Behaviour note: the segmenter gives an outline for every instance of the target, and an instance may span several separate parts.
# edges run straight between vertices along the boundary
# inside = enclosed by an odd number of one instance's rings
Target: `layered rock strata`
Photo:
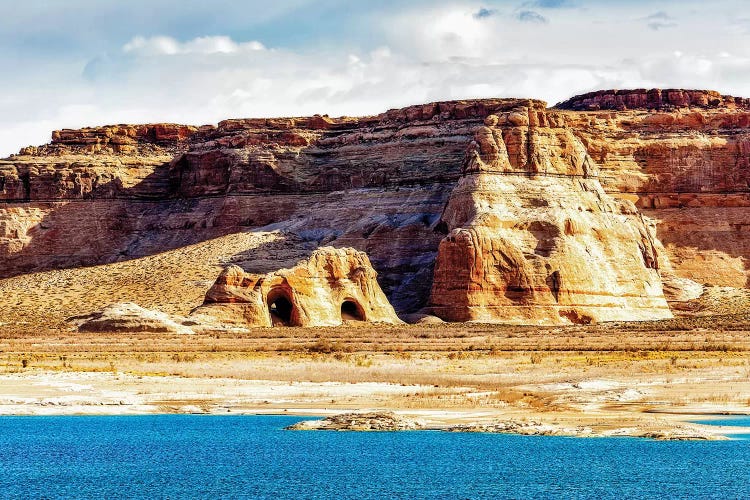
[[[600,179],[605,190],[612,195],[633,201],[641,212],[656,222],[655,233],[664,246],[662,263],[674,270],[675,275],[698,282],[721,286],[746,287],[750,279],[750,240],[747,236],[747,211],[750,206],[750,100],[723,95],[709,91],[604,91],[576,97],[558,106],[568,109],[583,109],[591,111],[565,113],[572,131],[578,137],[601,168]]]
[[[750,99],[724,95],[716,91],[706,90],[662,89],[655,88],[649,90],[645,89],[623,90],[602,90],[579,95],[556,105],[556,108],[580,111],[615,110],[620,111],[636,109],[663,110],[691,107],[733,109],[737,108],[750,109]]]
[[[464,296],[497,295],[496,310],[515,303],[510,320],[557,322],[570,303],[583,308],[581,321],[614,316],[594,315],[594,310],[632,308],[631,319],[663,316],[655,273],[668,280],[671,297],[679,297],[704,283],[743,288],[748,282],[747,210],[750,205],[750,107],[747,100],[705,90],[600,91],[576,97],[550,110],[542,101],[511,99],[442,102],[404,108],[364,118],[318,116],[303,118],[225,120],[216,126],[124,125],[55,132],[49,145],[27,148],[0,163],[0,278],[43,270],[108,263],[140,257],[241,231],[276,231],[305,251],[279,251],[278,264],[256,272],[280,268],[320,246],[351,247],[368,253],[384,293],[400,313],[418,312],[428,304],[441,307],[432,281],[449,291],[448,277],[433,266],[452,259],[437,256],[440,243],[452,229],[469,231],[477,255],[498,254],[480,265],[462,256],[466,282],[484,289]],[[498,248],[521,248],[516,265],[535,289],[518,300],[506,297],[498,283],[513,283],[504,271],[491,269],[489,262],[502,262]],[[557,271],[578,275],[576,260],[590,253],[603,255],[591,260],[600,274],[586,287],[569,277],[546,279]],[[636,265],[636,257],[644,264],[632,279],[644,285],[628,284],[622,276]],[[538,319],[519,312],[538,302],[541,306]],[[569,285],[570,300],[558,292]],[[479,306],[467,298],[461,308]],[[566,229],[569,219],[581,227]]]
[[[248,273],[236,265],[228,266],[207,293],[204,304],[192,314],[195,319],[208,315],[212,320],[249,326],[336,326],[349,321],[384,323],[401,323],[376,280],[377,275],[366,254],[350,248],[340,249],[323,247],[314,251],[311,256],[289,269],[283,269],[263,275]]]
[[[427,104],[391,111],[373,117],[332,119],[324,116],[305,118],[229,120],[205,127],[163,126],[174,133],[157,134],[158,126],[146,126],[143,133],[135,132],[136,153],[125,153],[104,144],[107,135],[132,137],[132,130],[124,126],[61,132],[52,144],[27,150],[0,163],[0,224],[0,254],[5,262],[0,275],[9,276],[45,269],[100,264],[149,255],[234,232],[257,228],[281,231],[312,246],[328,245],[354,247],[367,252],[378,271],[380,284],[398,311],[418,311],[428,301],[437,246],[444,235],[436,226],[449,195],[461,173],[464,150],[473,130],[487,115],[525,105],[533,114],[546,108],[542,101],[490,99]],[[105,145],[92,153],[87,149],[94,138]]]
[[[451,321],[511,322],[520,323],[586,323],[594,321],[666,318],[672,317],[663,295],[656,248],[652,236],[632,203],[614,199],[604,192],[597,178],[597,168],[583,146],[568,129],[553,119],[532,129],[525,123],[515,123],[506,116],[490,115],[476,131],[467,152],[464,175],[452,193],[442,217],[450,232],[440,244],[435,271],[430,307],[433,314]],[[526,155],[517,154],[518,137]]]

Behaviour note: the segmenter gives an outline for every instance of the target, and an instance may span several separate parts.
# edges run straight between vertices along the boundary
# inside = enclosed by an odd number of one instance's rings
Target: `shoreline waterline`
[[[375,414],[379,416],[391,414],[418,423],[416,427],[405,429],[364,429],[344,426],[330,430],[353,432],[379,432],[439,431],[486,434],[505,434],[535,436],[552,436],[576,438],[598,438],[621,437],[668,441],[706,441],[734,439],[739,435],[750,435],[750,414],[735,413],[731,416],[747,420],[747,426],[738,426],[721,424],[726,413],[660,413],[672,417],[646,429],[632,426],[632,421],[617,422],[617,418],[611,418],[605,431],[595,431],[586,426],[571,426],[557,423],[551,424],[535,415],[505,415],[494,412],[479,412],[470,410],[436,409],[414,411],[371,408],[330,409],[326,408],[249,409],[204,412],[146,411],[131,411],[126,407],[118,406],[119,411],[80,412],[72,408],[57,407],[54,412],[36,413],[0,413],[0,420],[16,418],[112,418],[127,417],[140,418],[174,416],[209,417],[288,417],[297,419],[294,424],[314,423],[351,415]],[[314,426],[304,430],[320,430]],[[559,414],[553,420],[561,419]]]
[[[36,369],[0,375],[0,415],[145,415],[168,414],[261,415],[292,415],[301,419],[324,418],[355,412],[392,412],[403,418],[417,420],[419,428],[441,430],[451,428],[468,432],[511,432],[531,434],[591,437],[628,436],[670,440],[687,439],[727,439],[728,431],[695,421],[729,414],[748,415],[750,410],[743,398],[723,400],[705,399],[704,392],[716,387],[716,382],[702,375],[682,380],[648,378],[610,372],[606,378],[583,372],[575,378],[568,375],[543,378],[534,383],[526,375],[521,380],[509,370],[507,375],[485,375],[481,377],[508,381],[500,385],[486,384],[487,389],[476,388],[475,375],[463,375],[455,383],[444,375],[467,363],[474,374],[499,369],[496,359],[417,361],[375,357],[381,367],[352,368],[348,361],[282,358],[289,368],[288,379],[270,379],[140,374],[121,372],[52,371]],[[278,359],[261,357],[253,361],[253,370],[260,375],[264,373],[284,375],[277,370]],[[396,383],[397,377],[383,377],[377,370],[404,370],[404,365],[420,373],[419,378],[409,374],[409,383]],[[703,402],[687,404],[684,386],[695,393],[694,400]],[[323,374],[329,380],[311,381],[311,368]],[[514,366],[536,370],[540,363],[524,364],[513,359]],[[423,381],[431,378],[440,383],[429,385]],[[737,383],[727,377],[727,387]]]
[[[750,495],[750,486],[745,479],[748,462],[745,443],[732,440],[711,442],[657,442],[645,439],[571,439],[566,437],[444,432],[294,432],[282,430],[297,420],[295,416],[179,415],[148,415],[144,416],[0,418],[0,444],[4,451],[0,489],[9,497],[71,497],[84,498],[119,497],[200,498],[211,497],[310,498],[498,498],[559,497],[574,498],[715,497],[745,497]]]

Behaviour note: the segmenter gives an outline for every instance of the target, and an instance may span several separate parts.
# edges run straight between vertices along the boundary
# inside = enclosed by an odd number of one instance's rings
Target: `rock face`
[[[0,200],[7,201],[73,200],[80,199],[130,197],[161,197],[169,188],[170,180],[165,169],[157,168],[168,162],[181,150],[187,147],[188,141],[198,131],[196,127],[170,124],[108,126],[75,130],[66,129],[52,132],[52,143],[43,146],[23,148],[13,161],[0,161]]]
[[[417,420],[395,414],[392,412],[372,412],[368,413],[349,413],[330,416],[324,419],[320,420],[303,421],[285,428],[288,430],[324,430],[347,431],[392,431],[415,430],[423,429],[426,426],[421,422]]]
[[[350,248],[342,249],[323,247],[314,251],[311,256],[289,269],[283,269],[263,275],[247,273],[235,265],[227,267],[207,293],[204,304],[195,312],[194,317],[207,316],[226,322],[250,326],[336,326],[350,321],[366,322],[401,323],[377,282],[377,274],[372,267],[366,254]]]
[[[367,253],[384,294],[400,314],[433,314],[444,319],[558,323],[572,321],[658,318],[668,316],[661,290],[665,281],[671,299],[693,296],[705,284],[745,288],[750,277],[747,214],[750,201],[750,107],[749,101],[709,91],[658,90],[602,91],[578,96],[549,110],[541,100],[495,99],[431,103],[360,118],[312,117],[226,120],[215,126],[197,127],[171,124],[123,125],[54,132],[51,144],[27,148],[0,163],[0,279],[33,272],[129,260],[244,231],[277,232],[296,246],[277,251],[277,261],[260,269],[243,265],[249,275],[285,268],[322,246],[351,247]],[[252,261],[253,255],[228,256],[226,262]]]
[[[664,110],[689,107],[734,109],[735,108],[750,109],[750,99],[723,95],[716,91],[704,90],[664,89],[637,89],[633,90],[605,90],[593,92],[577,96],[556,105],[556,108],[579,111],[614,110],[622,111],[632,109]]]
[[[441,219],[451,231],[440,244],[435,271],[430,309],[437,316],[452,321],[539,323],[585,323],[610,320],[667,318],[672,317],[663,295],[656,248],[652,236],[632,203],[614,199],[605,193],[596,177],[597,168],[578,139],[552,115],[532,130],[523,121],[516,125],[508,118],[512,115],[501,117],[490,115],[477,130],[467,152],[464,174],[451,195]],[[511,145],[506,149],[504,136]]]
[[[606,91],[575,98],[560,105],[572,109],[601,109],[597,111],[565,112],[571,131],[585,144],[590,155],[600,166],[600,180],[605,190],[612,195],[633,201],[641,213],[655,222],[655,234],[663,246],[660,256],[663,277],[669,279],[670,274],[704,284],[745,288],[749,279],[750,240],[747,236],[747,211],[750,206],[750,101],[707,91]],[[638,97],[633,101],[625,100],[627,110],[612,111],[612,98],[621,96]],[[662,107],[654,107],[644,96],[662,95]],[[669,104],[664,106],[666,94]]]
[[[520,102],[534,110],[544,110],[544,102],[509,99],[434,103],[394,110],[373,117],[332,119],[324,116],[305,118],[226,120],[215,126],[185,128],[163,125],[177,132],[164,135],[136,134],[136,153],[110,151],[109,146],[89,154],[85,149],[92,137],[106,137],[112,127],[64,132],[65,141],[27,150],[0,163],[0,225],[0,254],[4,262],[0,277],[50,269],[94,265],[141,257],[224,235],[255,228],[281,231],[310,246],[354,247],[367,253],[377,271],[380,285],[399,312],[414,312],[427,305],[437,247],[444,235],[436,226],[450,193],[460,175],[465,149],[474,129],[489,114],[515,108]]]
[[[77,329],[82,332],[145,332],[190,334],[194,333],[190,328],[182,323],[179,318],[172,317],[164,313],[143,308],[133,303],[119,303],[110,305],[99,311],[89,315],[71,318],[71,322],[77,324]]]

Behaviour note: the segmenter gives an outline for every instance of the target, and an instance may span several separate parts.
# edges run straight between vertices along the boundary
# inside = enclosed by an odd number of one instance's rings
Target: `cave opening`
[[[341,306],[341,317],[343,321],[365,321],[365,315],[363,310],[361,306],[354,300],[348,299],[343,302]]]
[[[272,290],[268,295],[267,301],[272,323],[275,326],[293,326],[294,320],[294,305],[284,290],[276,290]]]

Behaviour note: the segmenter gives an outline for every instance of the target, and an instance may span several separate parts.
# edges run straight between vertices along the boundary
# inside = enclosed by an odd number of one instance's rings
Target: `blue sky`
[[[247,1],[135,0],[114,3],[104,0],[0,0],[0,158],[16,151],[22,146],[47,142],[52,129],[102,124],[167,121],[196,124],[213,123],[225,118],[314,114],[355,115],[375,113],[394,107],[435,100],[482,97],[536,97],[554,103],[578,93],[601,88],[666,87],[710,88],[736,95],[750,96],[750,13],[742,0],[692,1],[497,0],[475,1],[447,0],[307,0]]]

